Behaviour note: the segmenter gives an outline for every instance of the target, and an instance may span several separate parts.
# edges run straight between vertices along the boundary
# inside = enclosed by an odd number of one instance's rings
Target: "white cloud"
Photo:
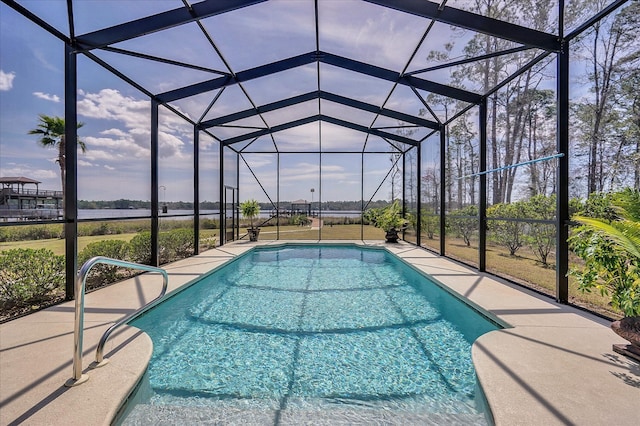
[[[97,93],[89,93],[79,90],[78,112],[80,116],[101,120],[109,120],[119,123],[101,133],[102,137],[85,137],[85,143],[103,148],[114,150],[113,157],[125,160],[131,157],[149,156],[150,142],[150,101],[137,99],[122,94],[116,89],[104,89]],[[159,154],[161,158],[174,158],[181,159],[187,155],[182,152],[186,145],[182,138],[192,138],[192,131],[181,118],[172,113],[165,113],[161,110],[159,121]]]
[[[341,172],[345,171],[345,168],[339,165],[328,165],[324,164],[320,167],[322,168],[323,175],[327,173],[332,173]]]
[[[114,136],[119,137],[125,137],[129,134],[120,129],[114,128],[110,128],[112,129],[108,129],[101,132],[102,135]]]
[[[41,99],[53,102],[58,103],[60,102],[60,98],[56,95],[52,95],[41,92],[33,92],[33,95]]]
[[[7,91],[12,89],[13,85],[13,81],[15,77],[15,73],[13,72],[9,72],[7,73],[2,70],[0,70],[0,91]]]
[[[59,173],[55,171],[51,170],[47,170],[37,169],[39,170],[34,170],[29,172],[29,176],[30,176],[35,179],[59,179],[60,177]]]
[[[182,149],[185,145],[183,141],[178,137],[172,134],[165,132],[159,131],[159,155],[161,158],[178,157],[185,157],[182,153]]]
[[[91,118],[115,120],[123,122],[129,128],[135,128],[143,123],[147,124],[148,118],[150,111],[150,102],[129,97],[123,96],[118,90],[112,89],[104,89],[97,93],[89,93],[83,92],[79,95],[83,98],[78,101],[78,114]]]
[[[2,167],[2,176],[27,176],[30,178],[46,182],[44,181],[57,179],[56,184],[60,180],[59,169],[52,170],[44,169],[34,169],[33,166],[13,163],[10,167]],[[40,188],[47,188],[47,186],[45,185]]]
[[[310,181],[318,181],[319,177],[319,163],[299,162],[298,164],[292,165],[281,171],[280,179],[281,183],[288,182],[297,182],[309,180]]]
[[[408,14],[404,14],[374,5],[358,5],[356,10],[350,2],[323,2],[320,11],[321,26],[320,43],[320,49],[339,54],[346,54],[351,50],[355,50],[363,61],[388,68],[396,69],[402,67],[410,57],[413,49],[423,33],[428,21]]]
[[[123,138],[95,137],[88,136],[83,139],[88,147],[87,151],[83,156],[91,160],[107,160],[139,158],[149,156],[149,150],[142,147],[135,143],[133,138],[128,136]]]

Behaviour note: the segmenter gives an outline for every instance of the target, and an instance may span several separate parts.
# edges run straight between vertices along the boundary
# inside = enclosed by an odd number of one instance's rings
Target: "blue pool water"
[[[185,424],[222,422],[229,424],[415,424],[486,424],[477,393],[476,379],[471,359],[471,343],[482,334],[500,327],[384,250],[360,248],[353,246],[297,246],[281,248],[257,249],[209,275],[131,323],[148,333],[154,344],[153,356],[132,410],[124,420],[123,424]]]

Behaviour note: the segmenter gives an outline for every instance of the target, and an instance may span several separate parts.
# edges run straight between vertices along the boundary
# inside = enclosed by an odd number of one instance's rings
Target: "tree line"
[[[119,199],[117,200],[96,201],[78,200],[77,204],[79,209],[151,209],[151,202],[147,200],[139,200]],[[314,202],[312,205],[312,209],[316,210],[320,208],[324,211],[361,211],[363,204],[361,200],[352,200],[350,201],[336,201]],[[193,210],[194,206],[193,202],[180,201],[174,202],[161,202],[171,210]],[[220,202],[214,201],[205,201],[200,203],[200,209],[205,210],[220,210]],[[385,200],[376,200],[368,203],[366,208],[374,208],[385,207],[391,203]],[[270,203],[259,202],[261,210],[267,211],[274,210],[274,206]],[[286,208],[291,205],[291,201],[280,201],[281,208]]]
[[[571,87],[570,122],[571,194],[575,197],[587,197],[590,193],[611,191],[627,186],[640,190],[640,91],[640,44],[637,39],[640,29],[640,2],[634,1],[594,25],[570,43],[570,56],[573,79]],[[556,125],[555,56],[549,55],[503,85],[501,89],[489,94],[487,101],[487,167],[492,170],[549,156],[556,152]],[[423,200],[439,200],[442,184],[449,211],[476,204],[478,177],[458,179],[479,172],[477,109],[472,109],[454,120],[446,127],[445,182],[440,182],[439,166],[424,167],[422,176]],[[462,49],[466,57],[475,57],[516,48],[512,54],[495,56],[450,68],[450,85],[484,94],[521,68],[537,59],[540,52],[534,49],[518,50],[518,43],[477,33],[470,39],[456,37],[466,40]],[[543,161],[491,173],[487,176],[489,204],[509,203],[522,198],[556,193],[556,161]],[[557,32],[557,17],[551,12],[557,7],[552,0],[535,1],[477,0],[468,7],[474,12],[550,33]],[[601,11],[609,2],[605,0],[583,0],[569,3],[565,12],[565,27],[570,28]],[[468,106],[464,103],[431,93],[427,98],[430,107],[422,110],[420,115],[436,117],[445,122]],[[441,62],[450,61],[456,51],[455,38],[440,50],[430,52],[427,59]],[[413,177],[408,186],[415,185]]]

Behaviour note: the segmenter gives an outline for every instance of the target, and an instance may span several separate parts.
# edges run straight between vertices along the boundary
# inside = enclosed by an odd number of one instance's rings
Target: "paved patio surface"
[[[623,343],[609,328],[607,321],[483,274],[406,243],[387,245],[376,242],[357,242],[368,245],[381,245],[513,327],[482,335],[473,346],[472,353],[478,376],[497,425],[637,425],[640,417],[640,365],[612,351],[612,343]],[[156,297],[161,287],[161,275],[146,274],[85,295],[84,369],[90,380],[72,389],[63,386],[72,373],[74,302],[67,302],[16,320],[0,325],[0,424],[63,425],[92,425],[109,424],[145,370],[152,351],[152,343],[146,334],[132,327],[124,327],[110,338],[104,352],[110,363],[98,369],[89,369],[99,338],[109,325]],[[177,288],[250,249],[254,243],[240,242],[227,245],[164,267],[169,274],[169,291]],[[278,242],[259,243],[273,246]]]

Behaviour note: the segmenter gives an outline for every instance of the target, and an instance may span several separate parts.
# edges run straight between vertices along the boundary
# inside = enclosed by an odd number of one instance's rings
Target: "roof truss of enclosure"
[[[176,1],[160,3],[158,13],[118,23],[111,26],[81,33],[82,2],[67,1],[69,23],[66,31],[55,28],[16,2],[4,1],[70,44],[76,52],[88,56],[162,104],[166,105],[227,146],[271,134],[275,151],[279,150],[277,132],[316,122],[325,122],[413,147],[456,116],[443,117],[434,112],[427,100],[430,93],[458,101],[458,112],[481,103],[482,99],[526,68],[516,69],[492,87],[464,89],[461,84],[443,80],[441,70],[449,71],[454,67],[524,50],[535,52],[534,63],[544,56],[561,51],[560,25],[553,34],[463,10],[465,2],[450,2],[451,6],[422,0],[381,0],[329,2],[317,1],[212,0],[195,3]],[[442,59],[425,68],[424,56],[437,49],[443,32],[462,31],[462,38],[480,34],[506,41],[507,48],[476,57],[460,52],[461,59]],[[127,61],[174,72],[186,83],[167,91],[159,91],[152,81],[128,70]],[[357,95],[332,92],[333,80],[348,78],[379,86],[374,95],[366,92],[358,100]],[[307,107],[308,115],[288,121],[281,120],[282,114],[268,114],[315,100],[315,112]],[[358,113],[366,112],[369,122],[364,124],[331,115],[334,103]],[[200,49],[202,63],[186,62],[178,52],[150,47],[155,45]],[[280,77],[280,84],[270,90],[280,97],[261,104],[263,86],[254,83],[259,80],[271,82]],[[193,97],[206,98],[207,109],[200,111],[188,111],[183,105]],[[298,40],[286,39],[288,14],[292,9],[298,26],[293,33],[300,36]],[[403,24],[402,39],[393,38],[384,25],[387,21]],[[378,46],[385,37],[392,39],[390,43],[381,43],[385,51],[375,51],[375,44],[366,42],[365,37],[377,39]],[[411,102],[418,107],[411,112],[395,110],[396,105]],[[244,107],[232,112],[227,101],[231,98]],[[232,26],[225,26],[226,34],[218,30],[221,20],[232,21]],[[222,117],[213,113],[222,102],[227,113]],[[400,136],[398,130],[404,127],[413,128],[410,136]],[[283,79],[293,86],[282,90]],[[105,7],[113,6],[112,2],[104,1]],[[394,48],[402,53],[389,54]],[[344,33],[344,37],[336,37],[336,32]],[[239,54],[231,49],[247,50]],[[353,43],[343,42],[352,37]],[[179,42],[164,43],[172,39]]]
[[[37,3],[1,0],[66,44],[66,106],[67,140],[76,140],[77,57],[85,56],[151,98],[152,205],[152,244],[157,247],[158,175],[158,106],[163,105],[194,126],[194,134],[205,132],[229,150],[241,152],[259,138],[267,138],[275,153],[297,149],[294,143],[283,144],[280,136],[290,129],[316,125],[317,148],[301,148],[304,152],[322,151],[322,123],[362,135],[361,141],[347,143],[331,152],[365,152],[369,138],[385,141],[392,151],[402,152],[419,146],[430,136],[437,133],[442,147],[445,127],[466,111],[478,106],[481,171],[486,169],[486,99],[547,56],[557,58],[557,152],[565,155],[558,165],[557,252],[558,299],[567,301],[567,271],[566,222],[568,218],[568,43],[596,22],[621,6],[628,0],[615,0],[586,22],[565,25],[565,0],[551,1],[553,28],[541,30],[518,23],[521,12],[506,13],[504,21],[469,11],[473,5],[470,0],[442,0],[441,4],[425,0],[279,0],[225,0],[144,2],[145,7],[110,0],[87,2],[69,0],[55,4],[65,10],[67,22],[52,22],[32,9]],[[529,51],[527,63],[516,63],[490,84],[471,81],[459,72],[456,80],[450,76],[465,66],[497,58],[507,62],[518,52]],[[74,167],[69,167],[66,179],[65,222],[77,223],[75,191],[77,185]],[[460,47],[480,34],[496,48],[476,55]],[[116,22],[105,22],[103,28],[92,28],[87,16],[96,16],[106,9],[111,20],[116,8],[121,15]],[[480,222],[486,213],[486,180],[479,178]],[[449,99],[454,107],[445,114],[434,106],[431,99]],[[67,144],[67,164],[77,163],[75,148]],[[74,262],[67,262],[67,282],[73,282]],[[67,244],[75,244],[74,227],[67,227]],[[480,246],[484,246],[484,226],[480,226]],[[484,270],[484,252],[480,249],[480,270]],[[461,42],[456,46],[448,45],[453,36]],[[71,246],[66,253],[78,252]]]
[[[106,27],[83,32],[82,13],[88,13],[81,2],[67,1],[68,23],[66,30],[56,28],[14,0],[2,0],[72,46],[74,52],[86,55],[226,145],[271,135],[275,151],[279,150],[277,132],[316,122],[325,122],[413,147],[471,106],[480,104],[484,98],[549,54],[561,52],[564,41],[571,39],[581,28],[564,37],[563,6],[558,6],[557,28],[547,32],[467,11],[463,0],[437,3],[421,0],[349,0],[338,2],[319,1],[211,0],[194,3],[187,0],[162,2],[155,14],[126,20],[135,13],[123,11],[122,22]],[[457,66],[509,55],[522,50],[533,51],[533,59],[489,87],[464,88],[465,82],[443,81],[442,69],[449,72]],[[476,56],[460,51],[456,59],[440,58],[425,68],[424,56],[441,48],[442,32],[460,31],[457,37],[467,39],[477,34],[504,41],[500,50]],[[128,70],[127,62],[175,72],[178,87],[161,92],[150,78]],[[435,112],[428,101],[429,93],[457,101],[457,114],[444,117]],[[360,100],[355,93],[334,93],[335,79],[351,79],[366,83]],[[315,108],[305,108],[307,115],[288,121],[273,113],[315,100]],[[366,124],[351,122],[349,118],[332,116],[335,103],[365,116],[370,120]],[[164,46],[198,50],[202,59],[199,63],[190,62]],[[190,110],[182,105],[195,97],[208,100],[206,110]],[[385,22],[404,26],[399,39],[385,28]],[[256,81],[269,83],[272,101],[261,103],[265,85]],[[395,110],[399,104],[416,105],[412,112]],[[612,4],[603,14],[620,5],[621,0]],[[228,99],[234,99],[237,111],[233,111]],[[374,94],[367,89],[371,84],[378,87]],[[113,2],[103,1],[103,7],[114,7]],[[292,31],[288,23],[293,20],[297,27]],[[283,88],[283,81],[291,82],[291,87]],[[367,42],[366,38],[377,39],[377,44]],[[215,114],[218,110],[228,111],[222,116]],[[271,85],[274,79],[280,79],[279,85]],[[293,41],[289,34],[300,35]],[[397,131],[409,127],[411,132]],[[392,41],[380,44],[386,37]],[[231,25],[219,25],[226,20]]]

